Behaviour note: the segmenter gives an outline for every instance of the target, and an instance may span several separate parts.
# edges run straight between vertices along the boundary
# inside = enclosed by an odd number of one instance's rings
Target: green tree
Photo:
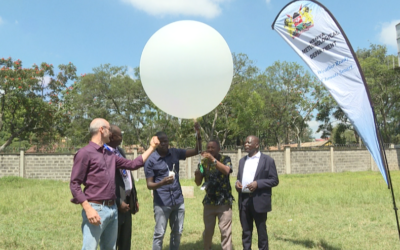
[[[358,49],[356,53],[365,76],[370,92],[375,113],[377,117],[378,123],[384,142],[389,143],[398,143],[396,136],[396,129],[400,121],[400,68],[395,68],[394,61],[396,57],[393,55],[387,55],[387,49],[385,45],[379,45],[371,44],[369,49]]]
[[[208,140],[214,138],[219,139],[222,147],[225,144],[240,144],[240,140],[248,135],[249,128],[242,124],[238,124],[238,118],[240,121],[239,113],[244,104],[241,102],[248,99],[248,94],[252,92],[248,85],[250,81],[256,77],[258,72],[258,68],[254,66],[252,61],[248,57],[247,55],[241,53],[237,54],[233,53],[234,72],[231,86],[226,96],[214,110],[199,119],[205,139]]]
[[[275,141],[278,145],[283,143],[287,144],[292,141],[296,141],[300,147],[305,129],[308,127],[308,123],[313,117],[313,112],[317,107],[319,102],[328,94],[316,77],[312,75],[299,64],[292,62],[281,62],[277,61],[271,66],[266,69],[265,73],[265,83],[268,87],[268,92],[269,98],[267,98],[270,115],[272,119],[270,125],[270,130],[275,136]]]
[[[171,144],[175,146],[179,145],[186,146],[194,142],[193,120],[182,120],[167,114],[155,106],[148,97],[143,88],[139,75],[139,69],[135,68],[135,73],[136,79],[132,79],[127,73],[127,68],[122,66],[113,66],[106,64],[93,69],[93,73],[82,75],[74,85],[73,90],[67,99],[68,104],[70,108],[72,120],[71,128],[68,133],[70,137],[74,139],[76,145],[82,145],[87,143],[90,139],[87,130],[91,121],[98,116],[106,119],[112,124],[118,125],[124,133],[124,145],[129,145],[138,144],[143,147],[147,147],[150,139],[157,131],[163,131],[168,134]]]
[[[25,138],[30,134],[44,134],[53,131],[62,132],[68,118],[65,113],[61,101],[63,97],[62,93],[66,88],[67,81],[75,78],[75,73],[76,69],[71,63],[59,66],[60,72],[55,78],[52,64],[43,63],[39,66],[35,64],[30,68],[23,68],[21,59],[14,61],[10,58],[4,59],[3,57],[0,61],[1,68],[0,73],[0,129],[3,142],[0,147],[0,151],[4,150],[16,138]],[[44,81],[45,77],[48,77],[48,82]]]
[[[301,141],[304,142],[309,142],[313,141],[314,138],[313,133],[314,133],[312,129],[308,127],[306,128],[305,128],[302,135],[301,136]]]
[[[400,70],[394,67],[393,63],[394,55],[387,55],[387,51],[386,46],[371,44],[369,49],[358,49],[356,54],[366,79],[371,99],[377,119],[378,125],[385,143],[398,143],[400,140],[398,129],[400,121]],[[344,113],[331,96],[326,96],[319,104],[318,108],[319,112],[317,116],[317,120],[323,122],[318,131],[323,131],[325,136],[332,133],[332,123],[338,122],[341,128],[335,132],[335,138],[344,138],[344,133],[348,131],[353,131],[355,139],[361,144],[361,139]]]
[[[323,132],[321,138],[326,138],[331,137],[333,142],[339,144],[345,144],[348,142],[354,142],[351,140],[346,140],[346,138],[353,137],[361,146],[361,139],[352,124],[343,111],[338,105],[334,99],[330,96],[325,98],[320,103],[318,107],[319,112],[316,118],[319,121],[324,122],[318,128],[317,132]],[[352,133],[352,136],[348,135],[346,137],[345,133]],[[330,120],[333,116],[334,120]],[[336,123],[335,127],[332,123]]]

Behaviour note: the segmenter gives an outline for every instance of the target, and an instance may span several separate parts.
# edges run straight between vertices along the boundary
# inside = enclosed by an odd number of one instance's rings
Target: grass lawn
[[[383,250],[400,249],[400,244],[390,191],[387,188],[379,172],[347,172],[334,174],[280,175],[280,185],[273,189],[272,212],[268,214],[267,226],[270,240],[270,249],[276,250],[307,249],[320,249],[337,250],[342,249]],[[70,203],[71,195],[68,182],[25,179],[14,177],[0,178],[0,249],[80,249],[82,238],[80,229],[81,219],[81,206]],[[140,212],[133,217],[132,249],[151,249],[154,222],[152,204],[152,199],[143,179],[136,183],[140,204]],[[205,192],[195,187],[195,198],[185,200],[186,214],[180,250],[202,249],[202,200]],[[233,206],[233,242],[235,249],[241,249],[241,229],[236,201]],[[397,205],[400,206],[400,171],[391,172]],[[220,249],[219,229],[216,225],[213,249]],[[170,229],[168,229],[164,242],[164,249],[168,249]],[[193,180],[182,180],[182,186],[195,186]],[[253,242],[253,249],[257,249],[257,237],[254,231]],[[234,196],[237,201],[237,194],[234,190]],[[231,178],[233,187],[235,177]]]

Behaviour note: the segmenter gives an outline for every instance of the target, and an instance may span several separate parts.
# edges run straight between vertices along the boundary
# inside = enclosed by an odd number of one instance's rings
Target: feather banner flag
[[[379,138],[380,134],[377,128],[375,115],[370,100],[369,92],[362,72],[354,52],[344,32],[332,14],[322,5],[318,2],[313,0],[295,0],[286,5],[280,12],[271,26],[299,55],[304,60],[330,93],[344,112],[363,141],[375,161],[389,188],[388,174],[385,162],[386,158],[381,140]]]

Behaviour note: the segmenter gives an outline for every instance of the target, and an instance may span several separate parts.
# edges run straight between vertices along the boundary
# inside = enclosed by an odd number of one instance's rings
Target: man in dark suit
[[[257,229],[258,237],[258,249],[268,250],[268,238],[266,225],[267,217],[267,213],[271,211],[271,203],[272,187],[278,186],[279,180],[274,160],[271,157],[259,152],[259,139],[255,136],[247,136],[245,144],[245,150],[248,154],[239,161],[239,166],[236,184],[235,187],[239,194],[239,214],[242,227],[242,242],[244,250],[250,250],[251,248],[253,225],[254,220]]]
[[[118,209],[118,235],[116,245],[117,249],[122,250],[131,250],[132,217],[131,214],[135,214],[139,209],[136,190],[134,181],[131,174],[129,170],[116,169],[115,179],[116,189],[116,195],[117,197],[116,202]],[[107,149],[113,152],[118,156],[126,158],[125,152],[119,146],[122,141],[122,135],[121,131],[119,127],[115,125],[111,125],[110,128],[112,134],[110,137],[110,142],[106,145],[108,145]]]

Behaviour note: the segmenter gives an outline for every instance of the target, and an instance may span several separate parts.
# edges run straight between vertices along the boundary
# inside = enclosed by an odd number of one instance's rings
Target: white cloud
[[[379,36],[379,41],[389,47],[389,46],[394,48],[397,49],[396,30],[396,24],[400,23],[400,20],[394,20],[389,23],[387,22],[380,24],[380,28],[381,30]]]
[[[220,4],[224,2],[231,1],[229,0],[167,0],[122,0],[122,1],[131,5],[135,8],[143,11],[151,15],[157,16],[172,15],[180,15],[195,16],[199,16],[207,18],[213,18],[219,15],[221,12]]]
[[[322,133],[323,132],[316,133],[316,131],[317,131],[320,124],[318,121],[313,120],[308,122],[309,128],[311,128],[313,132],[312,135],[314,137],[317,139],[321,137]]]
[[[271,1],[272,0],[266,0],[266,3],[269,5]]]
[[[42,78],[38,77],[38,80],[39,78],[42,82],[42,85],[45,87],[46,86],[50,83],[51,77],[49,76],[45,76]]]
[[[2,19],[0,15],[0,25],[4,23],[3,19]]]
[[[18,26],[19,23],[17,19],[15,22],[15,24],[17,24]]]

